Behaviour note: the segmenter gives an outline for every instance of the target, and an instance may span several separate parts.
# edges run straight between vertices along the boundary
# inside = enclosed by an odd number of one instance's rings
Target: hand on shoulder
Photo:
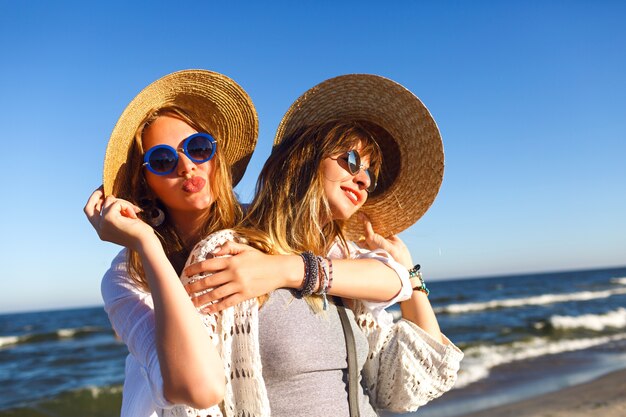
[[[184,269],[184,279],[189,276],[188,283],[185,287],[196,307],[203,307],[203,311],[207,313],[213,313],[254,298],[261,297],[278,288],[288,286],[287,276],[292,270],[298,271],[302,266],[302,262],[299,256],[275,255],[268,255],[246,244],[228,241],[211,252],[212,256],[198,262],[192,263]],[[292,268],[290,263],[295,264]]]

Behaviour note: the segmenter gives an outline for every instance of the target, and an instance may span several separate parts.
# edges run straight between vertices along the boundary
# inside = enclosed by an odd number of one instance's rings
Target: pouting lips
[[[203,189],[206,182],[202,177],[196,176],[191,178],[184,181],[183,186],[183,190],[186,192],[191,193],[195,193],[200,191]]]

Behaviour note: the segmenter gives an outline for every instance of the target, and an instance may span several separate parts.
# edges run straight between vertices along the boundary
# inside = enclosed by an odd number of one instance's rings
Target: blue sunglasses
[[[143,164],[149,171],[157,175],[166,175],[172,172],[176,169],[179,158],[177,150],[168,145],[156,145],[148,150],[144,155]],[[216,151],[217,143],[215,139],[210,135],[205,133],[197,133],[190,136],[184,140],[182,147],[179,151],[182,151],[193,163],[200,164],[209,161],[214,155]]]

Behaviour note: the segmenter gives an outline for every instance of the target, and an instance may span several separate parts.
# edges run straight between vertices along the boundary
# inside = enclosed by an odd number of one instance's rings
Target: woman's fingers
[[[229,241],[217,248],[212,253],[213,257],[187,266],[184,270],[185,275],[190,277],[198,274],[207,273],[214,273],[229,268],[232,258],[223,256],[229,255],[233,257],[243,253],[257,250],[245,244]]]
[[[101,215],[106,217],[108,213],[119,214],[126,218],[137,219],[137,214],[141,212],[142,209],[128,201],[123,199],[119,199],[113,196],[107,196],[101,209]]]
[[[221,302],[229,298],[229,303],[219,305],[221,306],[229,305],[233,300],[228,297],[238,294],[235,299],[239,302],[266,294],[275,289],[283,286],[284,281],[280,275],[284,257],[276,255],[267,255],[247,245],[232,242],[228,242],[212,253],[217,256],[225,256],[205,260],[189,266],[184,271],[187,276],[194,276],[200,274],[213,273],[212,276],[201,278],[196,281],[185,286],[186,290],[190,293],[195,305],[202,306],[211,302]],[[213,290],[202,294],[198,294],[208,290]]]
[[[412,258],[408,249],[402,240],[396,235],[385,238],[374,231],[372,224],[366,214],[360,212],[359,218],[362,222],[364,228],[365,238],[365,242],[368,248],[372,250],[378,249],[382,249],[389,253],[395,260],[408,268],[412,268]]]
[[[395,244],[400,244],[404,245],[404,242],[396,235],[394,235],[386,239]]]
[[[104,200],[103,187],[101,186],[93,192],[90,196],[83,210],[89,221],[96,230],[98,227],[100,214]]]
[[[231,296],[239,292],[240,288],[236,283],[227,283],[199,296],[195,296],[191,298],[194,305],[198,307],[213,303],[217,301]]]
[[[391,244],[383,237],[374,231],[372,224],[368,216],[364,213],[360,213],[359,218],[362,222],[364,228],[365,236],[365,241],[369,249],[376,249],[381,248],[385,250],[389,251]]]
[[[215,273],[224,270],[227,266],[230,258],[210,258],[205,260],[192,264],[188,266],[184,269],[184,274],[189,277],[192,277],[199,274]]]
[[[234,256],[243,252],[247,250],[254,250],[250,246],[243,244],[237,243],[232,241],[228,241],[211,253],[216,256],[230,255]]]
[[[145,243],[147,239],[155,239],[154,231],[150,226],[137,217],[137,213],[141,211],[140,208],[128,201],[111,196],[103,197],[101,190],[96,190],[89,199],[88,204],[85,210],[91,223],[101,240],[111,242],[134,250],[138,249],[138,244]]]
[[[215,313],[238,304],[243,301],[245,301],[245,297],[243,297],[239,294],[234,294],[215,303],[211,304],[202,310],[203,312],[208,313]]]
[[[192,296],[197,293],[210,289],[215,288],[226,283],[231,281],[231,278],[226,274],[215,273],[211,275],[195,281],[184,286],[184,287],[188,294]]]
[[[101,186],[95,190],[90,196],[83,210],[88,216],[94,214],[99,211],[102,205],[104,198],[103,187]]]

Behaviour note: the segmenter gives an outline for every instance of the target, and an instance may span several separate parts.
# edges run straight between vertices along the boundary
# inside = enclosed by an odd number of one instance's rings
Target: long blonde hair
[[[275,148],[263,167],[257,182],[256,193],[241,226],[237,228],[238,232],[247,237],[250,244],[268,253],[295,254],[310,251],[319,256],[325,256],[338,237],[345,249],[347,245],[343,233],[343,221],[332,219],[330,207],[323,188],[323,174],[320,168],[322,160],[355,148],[360,144],[360,154],[370,156],[370,168],[375,174],[380,170],[382,154],[367,124],[363,122],[332,121],[310,127],[286,138]],[[318,312],[320,304],[314,298],[307,300]]]
[[[154,227],[155,231],[161,242],[168,258],[177,272],[181,273],[187,258],[192,248],[186,245],[172,223],[168,215],[166,206],[157,198],[148,185],[144,175],[142,135],[145,129],[159,117],[166,116],[177,118],[190,126],[199,132],[211,133],[209,127],[198,121],[191,118],[184,109],[174,106],[165,106],[149,113],[137,129],[130,151],[126,169],[132,174],[127,177],[131,179],[129,195],[117,196],[136,204],[148,213],[158,208],[165,213],[165,220],[161,225]],[[218,148],[213,159],[215,168],[209,179],[209,184],[214,201],[204,215],[201,231],[201,236],[205,236],[215,231],[233,227],[241,220],[242,211],[233,191],[231,172],[219,149],[219,138],[216,138],[218,142]],[[135,281],[144,289],[149,290],[140,258],[136,252],[128,250],[128,261],[130,276]]]

